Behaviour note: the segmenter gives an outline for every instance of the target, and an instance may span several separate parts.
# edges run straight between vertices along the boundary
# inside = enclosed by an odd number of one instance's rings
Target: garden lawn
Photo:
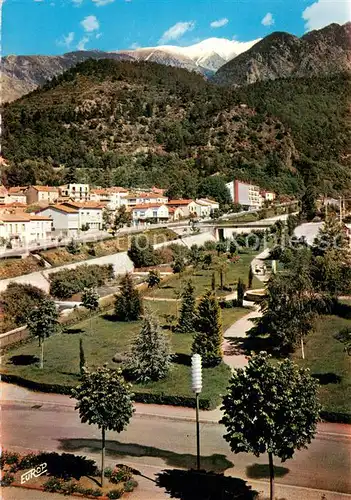
[[[351,320],[346,319],[335,316],[322,316],[317,321],[316,330],[307,336],[305,348],[305,360],[302,360],[300,350],[297,350],[294,355],[294,360],[301,366],[310,368],[312,375],[318,376],[321,384],[320,389],[320,399],[323,407],[323,411],[351,413],[350,400],[351,402],[351,358],[343,349],[343,344],[334,338],[335,334],[345,327],[351,328]]]
[[[88,366],[92,368],[100,366],[107,362],[112,367],[118,367],[111,359],[117,352],[122,354],[128,352],[133,339],[140,329],[141,321],[131,323],[117,322],[109,315],[104,315],[93,318],[91,332],[89,319],[68,328],[66,333],[54,336],[45,340],[44,355],[44,370],[39,370],[37,358],[39,354],[38,342],[34,340],[11,350],[3,357],[2,372],[15,375],[38,382],[68,386],[73,386],[77,384],[79,379],[79,338],[83,339],[86,362]],[[168,377],[161,381],[145,384],[134,385],[134,392],[193,397],[190,386],[190,356],[193,337],[191,334],[176,334],[165,328],[166,333],[170,335],[173,353],[178,354]],[[229,368],[223,363],[217,367],[204,369],[203,377],[204,379],[202,397],[210,399],[212,408],[220,403],[220,395],[225,391],[230,373]],[[148,301],[147,305],[160,316],[160,324],[165,325],[163,314],[175,314],[176,306],[174,302]],[[248,312],[245,308],[223,309],[223,323],[224,329]]]
[[[215,273],[216,281],[217,295],[222,296],[232,292],[219,290],[220,280],[219,273],[212,267],[209,269],[193,269],[185,271],[181,277],[177,274],[167,279],[165,283],[156,289],[146,293],[147,296],[161,298],[175,298],[176,294],[180,291],[184,282],[191,279],[195,287],[195,292],[197,297],[201,296],[207,291],[211,289],[211,284],[212,274]],[[247,284],[250,264],[256,253],[240,254],[240,260],[236,263],[229,262],[228,269],[224,277],[224,285],[230,287],[235,291],[239,277]],[[262,288],[262,283],[254,276],[252,288]]]

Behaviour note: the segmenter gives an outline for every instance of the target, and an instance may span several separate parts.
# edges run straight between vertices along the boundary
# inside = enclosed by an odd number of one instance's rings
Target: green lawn
[[[112,366],[118,366],[111,360],[116,353],[125,353],[129,351],[133,337],[137,334],[140,328],[141,322],[126,323],[113,321],[107,314],[93,318],[93,334],[90,329],[90,321],[84,321],[69,328],[67,332],[47,339],[45,343],[45,361],[43,371],[38,368],[36,358],[39,354],[39,348],[36,340],[10,350],[3,358],[2,369],[3,373],[15,374],[21,377],[39,382],[71,386],[78,384],[79,374],[79,338],[83,338],[86,361],[90,367],[97,367],[107,362]],[[163,330],[170,335],[173,353],[179,354],[177,361],[173,363],[171,372],[167,378],[158,382],[134,386],[134,390],[138,392],[185,396],[192,396],[190,385],[190,357],[192,338],[192,334],[180,334],[172,333],[168,330]],[[204,389],[202,395],[203,399],[209,397],[219,402],[219,395],[225,390],[230,372],[226,365],[222,364],[216,368],[204,369]],[[162,314],[175,314],[176,306],[175,302],[147,301],[147,305],[159,315],[161,326],[165,323]],[[223,325],[224,329],[248,312],[246,309],[233,308],[223,310]],[[26,360],[32,364],[26,365],[22,363]],[[17,360],[23,364],[13,364]]]
[[[147,296],[162,298],[175,298],[175,293],[180,291],[183,282],[191,279],[195,287],[196,297],[202,296],[207,291],[211,289],[211,280],[213,272],[215,272],[217,289],[219,287],[220,283],[219,273],[212,268],[208,269],[198,269],[193,269],[184,273],[183,277],[176,275],[154,290],[147,293]],[[250,264],[255,254],[240,254],[240,260],[236,263],[229,263],[228,270],[225,275],[224,282],[225,286],[231,286],[235,292],[238,279],[241,278],[247,285]],[[252,288],[262,288],[263,284],[254,276]],[[218,290],[218,295],[225,295],[229,293]]]
[[[294,355],[294,360],[302,366],[310,368],[312,374],[317,375],[321,383],[320,390],[320,397],[323,408],[326,411],[346,412],[351,414],[351,357],[346,354],[343,350],[343,344],[335,339],[333,336],[343,328],[347,327],[351,328],[351,320],[345,319],[335,316],[323,316],[318,319],[315,332],[311,333],[306,339],[305,354],[305,360],[301,360],[301,354],[298,349]]]

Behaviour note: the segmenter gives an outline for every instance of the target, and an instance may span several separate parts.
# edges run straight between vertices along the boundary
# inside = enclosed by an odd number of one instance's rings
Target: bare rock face
[[[323,29],[310,32],[300,38],[283,32],[274,32],[256,44],[252,48],[233,59],[219,69],[213,78],[214,82],[223,85],[240,86],[266,80],[273,80],[278,78],[299,77],[307,77],[334,73],[344,71],[349,71],[351,67],[351,22],[343,25],[332,24]]]

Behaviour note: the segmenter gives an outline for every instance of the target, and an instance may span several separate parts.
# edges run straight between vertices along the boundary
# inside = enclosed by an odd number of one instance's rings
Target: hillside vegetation
[[[278,81],[250,86],[237,90],[220,88],[206,81],[198,74],[152,63],[115,62],[110,60],[89,60],[76,66],[36,91],[4,107],[3,155],[31,181],[58,184],[67,181],[80,180],[102,185],[120,184],[124,186],[157,184],[168,189],[172,196],[195,196],[202,178],[219,173],[227,179],[239,178],[259,182],[262,186],[284,193],[301,193],[304,188],[304,178],[311,165],[305,157],[313,161],[312,167],[321,174],[315,181],[331,194],[340,188],[350,189],[351,179],[346,150],[349,122],[346,116],[346,98],[350,83],[347,75],[338,75],[328,78]],[[5,172],[4,181],[11,185],[17,177]]]

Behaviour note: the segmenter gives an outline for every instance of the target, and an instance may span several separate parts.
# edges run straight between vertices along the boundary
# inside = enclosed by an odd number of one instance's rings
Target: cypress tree
[[[141,330],[139,334],[134,341],[130,357],[129,370],[136,381],[144,383],[151,381],[155,381],[166,377],[169,371],[171,363],[170,345],[167,336],[160,330],[158,322],[155,316],[148,311],[145,315]]]
[[[79,347],[80,365],[80,373],[83,374],[85,365],[85,355],[84,351],[83,342],[81,338],[79,340]]]
[[[126,322],[138,320],[141,317],[143,310],[142,300],[138,290],[135,288],[133,280],[130,274],[126,273],[121,282],[121,287],[120,294],[116,295],[115,306],[115,313],[117,320]]]
[[[196,315],[196,308],[195,289],[190,279],[186,284],[181,294],[182,301],[180,311],[180,315],[178,323],[176,330],[183,333],[190,332],[194,330]]]
[[[223,338],[221,316],[221,310],[217,300],[211,292],[207,292],[201,300],[198,309],[198,315],[196,325],[197,334],[195,336],[192,347],[192,353],[201,354],[203,366],[208,367],[218,365],[222,359],[222,346]]]
[[[253,273],[251,264],[249,268],[248,279],[248,288],[250,289],[252,288],[253,278],[254,276]]]
[[[239,307],[243,307],[243,304],[245,292],[245,285],[243,281],[242,281],[240,277],[238,280],[237,287],[237,299]]]

